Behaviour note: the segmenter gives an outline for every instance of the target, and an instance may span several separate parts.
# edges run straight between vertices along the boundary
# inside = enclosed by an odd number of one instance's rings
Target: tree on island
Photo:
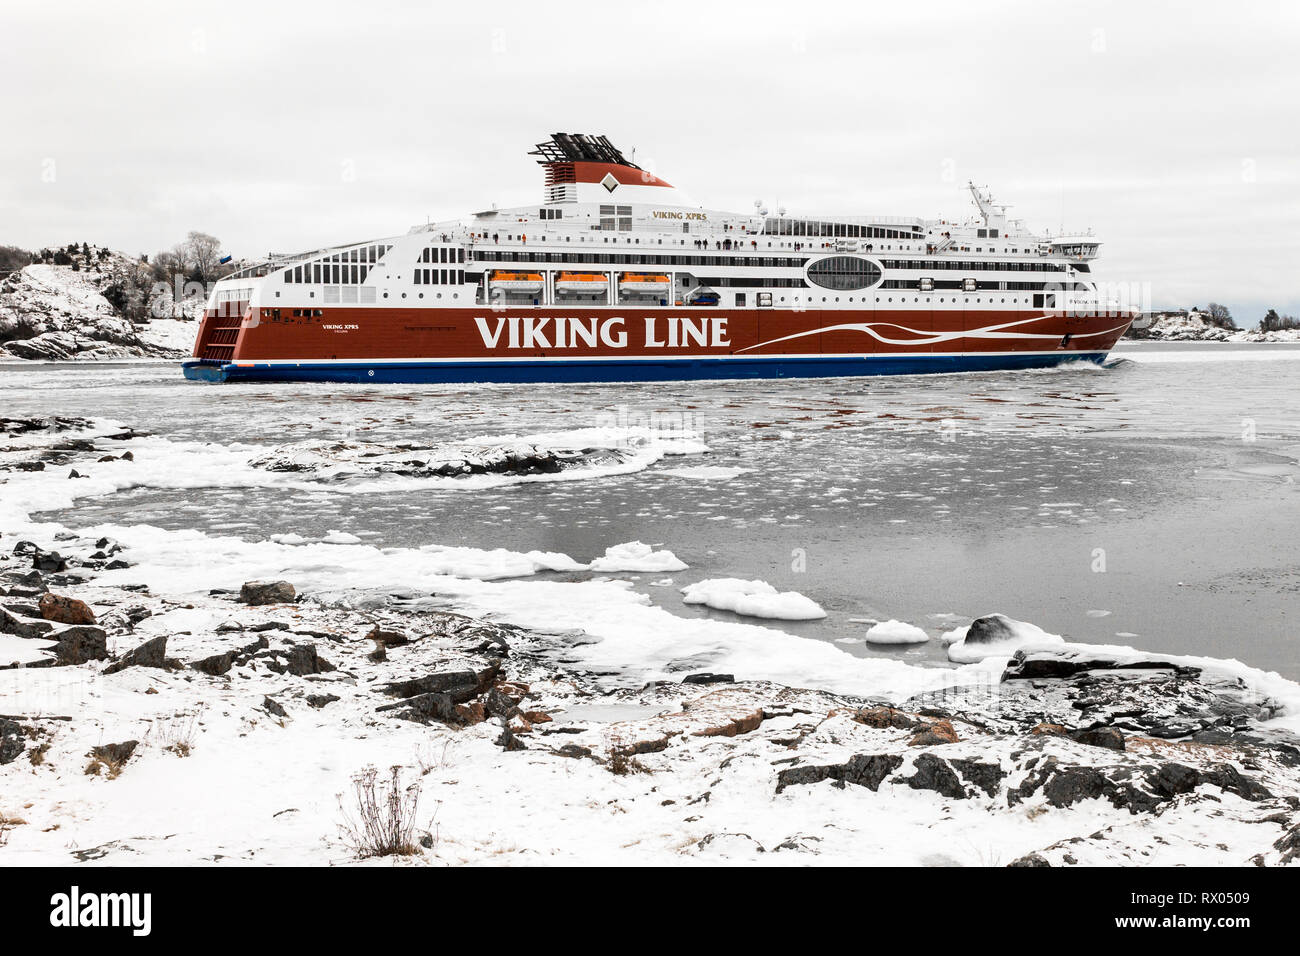
[[[1264,332],[1277,331],[1285,329],[1294,329],[1300,327],[1300,320],[1288,315],[1279,315],[1275,309],[1270,308],[1259,324],[1259,329]]]
[[[1209,324],[1224,329],[1233,330],[1237,328],[1227,306],[1211,301],[1207,307],[1206,320]]]

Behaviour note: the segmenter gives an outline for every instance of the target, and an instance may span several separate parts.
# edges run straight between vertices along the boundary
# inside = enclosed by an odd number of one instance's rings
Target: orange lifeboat
[[[490,287],[494,290],[525,293],[536,293],[542,291],[544,284],[542,275],[538,273],[495,271],[490,276]]]
[[[670,287],[668,276],[661,274],[646,274],[626,272],[620,275],[619,288],[621,292],[631,294],[658,294],[667,292]]]
[[[593,273],[560,272],[556,279],[555,289],[560,292],[591,294],[603,294],[607,289],[610,282],[605,274]]]

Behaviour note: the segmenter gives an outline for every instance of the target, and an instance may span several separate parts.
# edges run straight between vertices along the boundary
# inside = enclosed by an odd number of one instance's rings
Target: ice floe
[[[812,620],[826,617],[826,612],[812,600],[794,591],[780,592],[768,583],[758,580],[749,581],[736,578],[716,578],[694,583],[681,589],[686,604],[702,604],[715,609],[729,611],[745,616],[783,620]]]

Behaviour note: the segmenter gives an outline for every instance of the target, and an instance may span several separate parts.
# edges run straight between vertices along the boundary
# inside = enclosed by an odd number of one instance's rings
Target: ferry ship
[[[1102,302],[1092,270],[1100,243],[1090,235],[1040,236],[1030,233],[984,190],[969,185],[977,213],[960,222],[891,216],[797,216],[756,203],[752,214],[699,207],[670,183],[635,164],[604,136],[557,133],[530,153],[544,169],[544,194],[538,205],[486,210],[459,220],[419,225],[403,235],[266,259],[242,268],[214,284],[185,376],[199,381],[572,382],[846,376],[1038,368],[1075,360],[1101,362],[1137,313]]]

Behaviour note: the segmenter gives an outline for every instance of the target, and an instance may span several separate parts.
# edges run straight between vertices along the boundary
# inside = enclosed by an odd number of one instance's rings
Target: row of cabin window
[[[932,260],[898,260],[890,259],[881,261],[885,268],[890,269],[985,271],[1032,271],[1036,272],[1049,271],[1066,271],[1067,266],[1061,263],[1038,261],[964,261],[940,259]]]
[[[464,270],[446,269],[414,269],[414,284],[464,284]]]
[[[438,247],[436,248],[425,248],[419,261],[426,263],[465,263],[465,250],[460,248]]]
[[[539,218],[544,220],[559,219],[563,218],[563,210],[556,208],[548,208],[544,207],[539,210]]]
[[[846,223],[808,221],[779,218],[770,218],[765,221],[764,234],[769,235],[817,236],[855,238],[921,239],[925,237],[918,232]]]
[[[608,264],[704,266],[739,266],[801,268],[808,262],[808,258],[786,257],[661,255],[646,254],[642,255],[587,253],[538,253],[480,250],[475,254],[478,261],[515,262],[595,263]]]
[[[1078,283],[1066,285],[1050,282],[1005,282],[969,279],[956,280],[920,279],[894,279],[886,280],[880,284],[880,288],[890,290],[910,290],[931,291],[964,289],[968,291],[1041,291],[1045,289],[1059,290],[1088,291],[1088,287]]]
[[[364,282],[372,266],[368,264],[328,263],[317,262],[292,268],[286,271],[284,282],[295,284],[360,284]]]

